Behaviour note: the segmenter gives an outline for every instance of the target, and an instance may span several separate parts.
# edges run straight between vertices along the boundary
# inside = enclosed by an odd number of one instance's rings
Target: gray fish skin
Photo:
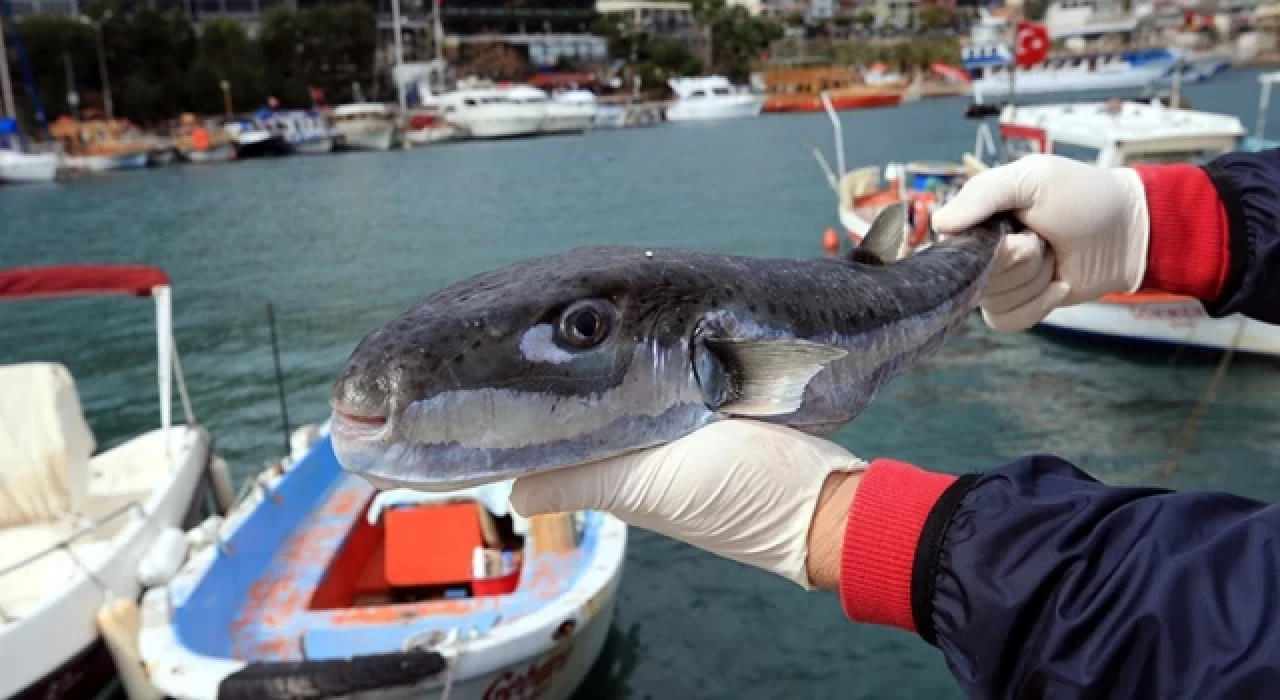
[[[705,349],[718,340],[787,349],[797,339],[845,352],[813,374],[796,409],[773,415],[750,415],[824,436],[857,417],[884,385],[915,361],[937,349],[977,304],[1002,234],[1013,232],[1007,220],[992,221],[963,236],[952,237],[896,263],[874,264],[832,259],[763,259],[688,250],[616,246],[579,248],[483,273],[433,293],[408,312],[370,333],[355,349],[333,389],[331,435],[340,464],[380,487],[405,487],[431,491],[452,490],[593,461],[673,441],[713,421],[736,415],[734,399],[742,384],[741,371]],[[565,332],[580,338],[582,329],[564,331],[558,325],[563,310],[584,300],[594,310],[586,315],[612,321],[600,344],[581,350],[565,343]]]

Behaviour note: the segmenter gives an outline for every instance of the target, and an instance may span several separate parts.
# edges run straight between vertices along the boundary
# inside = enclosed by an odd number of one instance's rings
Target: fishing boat
[[[1106,102],[1005,107],[999,116],[999,130],[1005,155],[1001,156],[984,123],[979,129],[974,158],[994,164],[1032,153],[1056,153],[1106,167],[1156,163],[1205,163],[1220,155],[1240,149],[1246,132],[1239,119],[1230,115],[1166,107],[1159,102],[1149,103],[1114,100]],[[1111,294],[1099,300],[1054,310],[1038,326],[1045,330],[1100,337],[1121,341],[1179,345],[1219,351],[1230,348],[1245,354],[1280,356],[1280,329],[1239,315],[1209,318],[1200,302],[1192,298],[1165,294]]]
[[[901,80],[867,83],[850,68],[832,66],[815,68],[772,69],[764,72],[761,78],[766,95],[763,112],[813,112],[825,110],[821,95],[827,93],[833,108],[839,110],[900,105],[909,86],[905,80]]]
[[[73,296],[119,295],[151,298],[155,305],[160,427],[95,453],[98,443],[84,417],[74,379],[65,366],[55,361],[32,361],[0,367],[0,463],[4,464],[0,501],[0,654],[5,670],[0,676],[0,697],[87,698],[98,696],[116,676],[138,670],[129,621],[144,584],[155,579],[156,545],[198,522],[207,510],[206,491],[211,482],[220,503],[227,504],[231,496],[226,464],[215,456],[210,435],[193,417],[172,333],[171,292],[167,276],[158,268],[106,265],[23,268],[0,272],[0,300],[16,301]],[[177,383],[186,421],[175,425],[171,419],[173,382]]]
[[[381,103],[360,102],[336,106],[329,116],[329,121],[332,126],[335,138],[342,150],[361,150],[384,151],[389,150],[398,143],[401,135],[394,108]]]
[[[976,102],[1007,99],[1011,94],[1028,95],[1094,90],[1111,91],[1141,88],[1165,79],[1179,66],[1184,66],[1181,49],[1169,47],[1052,55],[1031,68],[1015,67],[1012,53],[1004,43],[963,47],[962,52],[962,65],[970,73],[972,93]]]
[[[36,150],[20,135],[14,118],[0,118],[0,184],[24,184],[53,182],[56,178],[59,165],[59,153],[53,150]]]
[[[702,77],[673,78],[667,81],[676,98],[674,103],[665,109],[666,121],[678,122],[755,117],[761,113],[765,101],[764,96],[753,93],[749,88],[734,86],[725,76],[713,75]]]
[[[64,115],[55,121],[50,127],[50,134],[61,143],[66,165],[70,168],[95,173],[119,170],[147,168],[150,153],[156,148],[156,144],[127,122],[117,119],[98,119],[80,120]]]
[[[202,541],[167,585],[146,592],[142,606],[139,651],[154,686],[167,697],[190,700],[232,697],[283,698],[302,688],[305,697],[380,698],[568,698],[600,653],[611,622],[626,546],[626,525],[604,513],[590,512],[521,519],[509,506],[510,482],[447,493],[379,492],[338,465],[325,426],[293,438],[293,454],[259,475],[224,521],[213,521],[191,536]]]
[[[183,161],[199,164],[224,162],[234,159],[236,155],[235,143],[227,132],[213,121],[200,124],[192,114],[184,114],[181,119],[181,126],[174,139],[175,149]]]

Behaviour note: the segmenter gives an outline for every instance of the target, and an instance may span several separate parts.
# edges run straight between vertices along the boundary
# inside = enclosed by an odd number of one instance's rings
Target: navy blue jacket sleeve
[[[1218,299],[1205,303],[1206,312],[1216,316],[1240,313],[1265,323],[1280,324],[1280,148],[1253,153],[1249,152],[1229,153],[1214,160],[1203,168],[1214,184],[1227,216],[1229,232],[1229,267],[1226,282]]]
[[[971,698],[1195,698],[1280,698],[1280,507],[1231,495],[1103,485],[1060,458],[1033,455],[986,474],[965,476],[953,483],[930,514],[919,544],[930,555],[917,557],[911,592],[920,634],[943,651],[954,676]]]

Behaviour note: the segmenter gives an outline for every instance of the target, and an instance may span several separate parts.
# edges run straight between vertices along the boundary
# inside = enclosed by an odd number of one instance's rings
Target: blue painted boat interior
[[[511,594],[315,610],[309,602],[353,526],[364,519],[374,489],[362,480],[341,470],[327,435],[277,483],[270,496],[259,503],[240,526],[174,615],[175,635],[189,650],[206,656],[254,661],[275,661],[340,658],[401,650],[406,637],[454,628],[483,631],[537,611],[544,603],[567,590],[587,569],[595,552],[602,515],[588,512],[579,547],[569,554],[538,553],[527,538],[518,588]]]

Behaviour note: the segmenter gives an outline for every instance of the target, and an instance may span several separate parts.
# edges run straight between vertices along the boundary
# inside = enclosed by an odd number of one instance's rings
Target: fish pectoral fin
[[[719,356],[731,370],[734,380],[730,396],[718,409],[722,414],[742,416],[766,416],[786,414],[798,410],[803,402],[804,392],[809,383],[826,365],[847,355],[847,351],[835,346],[799,339],[746,340],[742,339],[706,339],[707,347]]]

